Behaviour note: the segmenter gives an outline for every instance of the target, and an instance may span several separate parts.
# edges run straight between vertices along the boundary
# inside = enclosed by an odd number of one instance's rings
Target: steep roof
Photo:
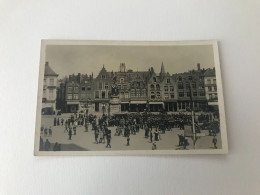
[[[207,69],[204,75],[206,76],[204,77],[216,76],[215,71],[215,69]]]
[[[51,67],[50,67],[48,62],[46,62],[45,65],[44,75],[47,76],[58,76],[58,74],[53,71]]]

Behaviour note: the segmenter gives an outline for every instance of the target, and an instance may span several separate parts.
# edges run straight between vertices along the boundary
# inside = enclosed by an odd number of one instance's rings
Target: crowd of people
[[[161,134],[165,134],[166,131],[171,131],[175,128],[183,130],[185,125],[192,125],[192,117],[190,113],[167,114],[168,113],[153,114],[145,112],[147,113],[134,113],[113,115],[110,117],[104,114],[100,118],[92,114],[87,114],[77,113],[71,114],[69,118],[55,117],[53,121],[53,126],[64,126],[64,133],[68,133],[68,139],[72,141],[72,136],[77,136],[77,127],[84,127],[86,132],[93,131],[94,136],[95,144],[106,144],[106,148],[111,148],[111,142],[112,134],[110,128],[115,126],[115,132],[112,136],[121,136],[126,138],[126,146],[130,146],[130,135],[133,136],[139,133],[141,129],[144,134],[144,137],[149,140],[152,145],[151,149],[153,150],[157,149],[156,141],[157,142],[161,140]],[[216,120],[218,116],[211,113],[195,115],[195,122],[196,132],[200,128],[199,124],[203,124],[215,122],[216,123],[220,123]],[[45,127],[41,126],[41,133],[45,137],[52,137],[52,127]],[[48,151],[50,149],[48,138],[44,144],[41,136],[40,149]],[[179,138],[179,146],[183,145],[186,146],[185,141],[182,134]],[[60,145],[61,144],[55,143],[53,149],[55,151],[61,150]],[[216,130],[209,129],[210,134],[215,137],[216,135]]]

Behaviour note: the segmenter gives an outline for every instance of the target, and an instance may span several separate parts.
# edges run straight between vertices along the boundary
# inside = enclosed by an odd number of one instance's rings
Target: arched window
[[[154,91],[154,85],[153,84],[150,86],[152,91],[153,89]]]
[[[156,82],[156,77],[153,77],[153,82]]]
[[[157,91],[158,90],[160,90],[160,85],[158,83],[156,86]]]

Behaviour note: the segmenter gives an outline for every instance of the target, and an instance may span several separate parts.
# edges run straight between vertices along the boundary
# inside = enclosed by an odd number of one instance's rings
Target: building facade
[[[213,105],[217,104],[217,91],[215,71],[214,69],[200,69],[200,64],[197,64],[197,69],[182,73],[174,74],[172,75],[165,71],[164,65],[162,62],[160,73],[156,74],[152,67],[146,71],[135,71],[126,69],[125,63],[121,63],[118,72],[108,72],[103,65],[103,66],[96,78],[92,75],[70,75],[68,79],[60,84],[59,92],[59,96],[65,106],[59,106],[61,107],[65,107],[65,112],[75,112],[87,110],[95,112],[99,112],[108,113],[111,105],[119,104],[119,111],[124,112],[142,112],[146,111],[155,112],[159,112],[163,111],[170,112],[189,111],[193,109],[196,111],[204,111],[208,105]],[[112,86],[116,86],[117,93],[116,96],[111,96]],[[65,98],[63,97],[65,92]]]
[[[48,113],[50,114],[51,113],[56,110],[57,89],[57,82],[58,74],[54,72],[52,68],[50,67],[48,62],[45,63],[44,76],[43,92],[42,99],[42,110],[43,114]]]
[[[205,89],[205,93],[207,101],[209,106],[217,106],[218,104],[218,98],[217,87],[216,78],[215,69],[209,69],[207,70],[206,70],[204,79]]]

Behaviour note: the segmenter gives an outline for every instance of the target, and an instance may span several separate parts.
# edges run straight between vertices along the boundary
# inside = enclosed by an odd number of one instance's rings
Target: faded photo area
[[[84,45],[62,44],[46,44],[45,51],[42,84],[41,98],[40,103],[40,122],[39,129],[36,129],[36,136],[38,155],[42,152],[53,152],[57,154],[61,151],[134,151],[142,150],[147,151],[169,150],[174,151],[221,150],[223,148],[222,141],[222,133],[227,131],[221,129],[221,118],[219,108],[219,95],[223,96],[222,91],[218,89],[218,83],[222,83],[216,75],[215,58],[212,44],[192,45],[112,45],[106,44],[102,45],[88,44]]]

